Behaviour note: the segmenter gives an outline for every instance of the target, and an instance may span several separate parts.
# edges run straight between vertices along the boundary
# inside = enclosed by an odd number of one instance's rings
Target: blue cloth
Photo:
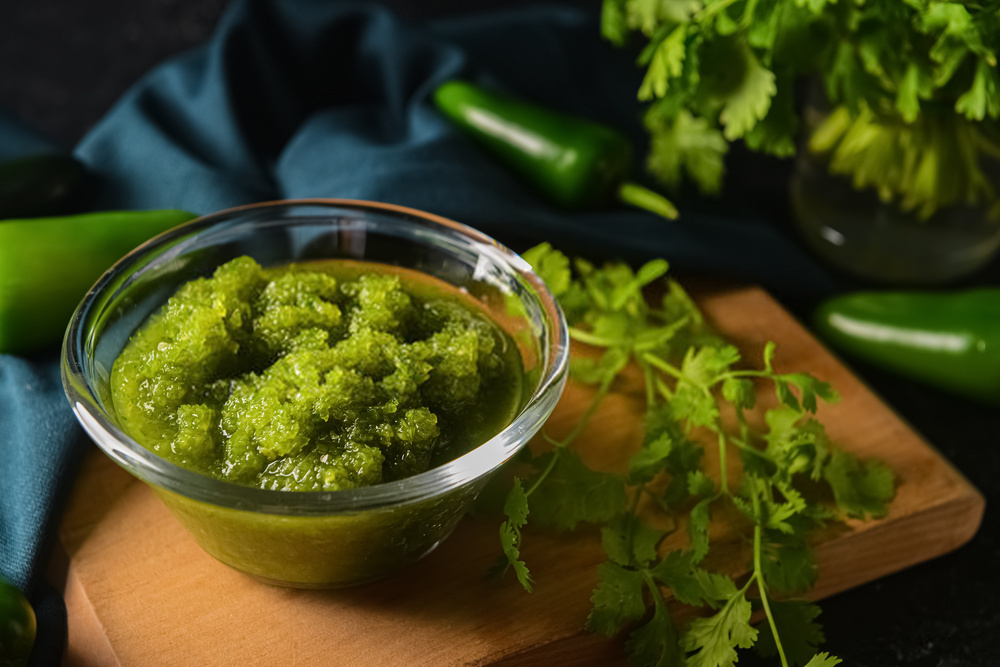
[[[478,227],[517,248],[547,239],[571,250],[622,256],[636,260],[664,255],[681,270],[695,270],[761,283],[784,292],[816,294],[832,290],[833,280],[792,241],[760,215],[762,201],[774,195],[772,185],[760,179],[760,163],[728,179],[734,195],[729,206],[683,201],[681,222],[673,225],[643,211],[621,208],[601,212],[567,213],[550,208],[447,124],[427,101],[436,84],[459,74],[504,87],[527,98],[623,128],[645,149],[635,94],[641,77],[631,58],[601,41],[596,17],[566,8],[540,8],[418,25],[408,24],[370,3],[247,0],[230,8],[210,45],[155,70],[133,88],[77,148],[77,157],[97,170],[105,185],[98,206],[147,208],[178,207],[202,213],[253,201],[284,198],[339,197],[386,201],[431,211]],[[777,197],[784,202],[783,182]]]
[[[635,138],[640,158],[645,146],[635,95],[641,77],[630,56],[601,43],[596,17],[566,8],[541,7],[424,24],[409,24],[377,6],[324,0],[244,0],[232,4],[208,45],[160,66],[134,86],[74,151],[102,183],[95,208],[183,208],[202,213],[249,202],[282,198],[333,197],[380,200],[420,208],[477,226],[518,249],[545,239],[569,251],[640,259],[667,256],[676,267],[756,282],[788,295],[820,295],[833,289],[835,281],[767,218],[782,207],[784,182],[752,160],[729,173],[729,199],[712,203],[681,197],[682,221],[671,224],[643,211],[620,209],[570,214],[549,207],[440,118],[427,101],[435,85],[458,74],[500,87],[547,105],[618,126]],[[29,360],[0,354],[0,573],[31,592],[62,501],[71,487],[82,440],[60,388],[55,350]],[[48,150],[45,140],[25,128],[13,133],[9,120],[0,115],[0,156]],[[49,608],[51,602],[33,598],[37,608]]]
[[[25,156],[57,152],[58,148],[53,142],[37,130],[25,124],[5,110],[0,109],[0,161],[5,161]]]

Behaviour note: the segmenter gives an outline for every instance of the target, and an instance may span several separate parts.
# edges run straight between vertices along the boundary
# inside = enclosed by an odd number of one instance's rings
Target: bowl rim
[[[290,516],[335,516],[379,509],[390,509],[415,502],[431,499],[485,478],[518,453],[545,421],[560,397],[568,375],[569,333],[565,317],[551,291],[522,257],[480,230],[433,213],[389,203],[333,198],[307,198],[260,202],[229,208],[197,217],[149,239],[118,260],[93,285],[76,308],[64,335],[60,363],[64,392],[80,424],[100,449],[126,470],[150,485],[196,501],[235,510]],[[179,236],[202,233],[242,212],[295,207],[316,206],[379,213],[410,223],[436,223],[463,237],[497,263],[503,264],[528,284],[550,334],[547,349],[539,349],[543,372],[534,390],[512,421],[498,434],[458,458],[413,476],[370,486],[332,491],[282,491],[243,486],[197,473],[158,456],[121,431],[103,409],[84,367],[87,317],[104,292],[129,269],[150,252]]]

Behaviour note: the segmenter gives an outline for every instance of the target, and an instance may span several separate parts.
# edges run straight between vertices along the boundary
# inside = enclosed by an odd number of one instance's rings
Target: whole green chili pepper
[[[560,113],[508,96],[481,88],[467,81],[453,80],[443,84],[434,92],[434,101],[440,111],[552,203],[570,209],[599,208],[620,201],[643,208],[669,219],[677,218],[677,210],[666,198],[628,180],[632,165],[632,147],[628,139],[618,131],[594,122]]]
[[[897,292],[864,292],[835,297],[821,304],[814,316],[814,325],[821,336],[837,347],[864,360],[897,373],[965,396],[1000,405],[1000,289],[985,288],[953,293],[909,291]]]
[[[84,204],[90,180],[83,164],[68,155],[50,154],[41,154],[0,162],[0,219],[71,213]]]
[[[0,577],[0,667],[19,667],[26,664],[34,645],[36,634],[36,620],[34,612],[29,602],[17,587]]]
[[[192,213],[176,210],[116,211],[63,217],[0,221],[0,353],[23,353],[38,349],[59,341],[77,304],[101,274],[125,254],[148,239],[195,217]]]

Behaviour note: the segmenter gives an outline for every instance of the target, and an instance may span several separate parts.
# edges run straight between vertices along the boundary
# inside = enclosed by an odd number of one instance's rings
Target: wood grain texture
[[[511,583],[498,586],[483,581],[483,574],[498,554],[496,519],[465,519],[452,536],[423,561],[385,580],[356,588],[327,591],[290,590],[264,585],[227,568],[203,553],[149,490],[95,450],[84,465],[59,534],[70,563],[67,582],[73,664],[88,664],[81,656],[96,655],[108,660],[107,646],[120,665],[352,664],[487,665],[609,664],[621,661],[621,643],[588,636],[581,630],[590,606],[596,565],[604,560],[598,534],[588,528],[563,537],[532,529],[526,534],[523,552],[538,585],[530,596]],[[777,370],[807,370],[837,387],[842,402],[820,409],[831,438],[861,457],[880,457],[896,472],[899,486],[888,516],[877,522],[851,522],[829,528],[818,537],[816,546],[821,575],[811,597],[821,598],[953,550],[974,536],[982,516],[984,499],[969,483],[823,348],[769,296],[756,288],[710,293],[699,300],[709,319],[751,359],[758,359],[765,340],[778,342]],[[641,390],[635,377],[618,383],[581,440],[582,455],[591,466],[612,469],[622,464],[641,437]],[[721,524],[712,527],[719,554],[711,565],[736,574],[746,570],[749,551]],[[586,406],[589,389],[571,385],[548,425],[554,434],[567,428]],[[667,549],[685,542],[682,530],[664,544]],[[709,470],[717,463],[706,457]]]

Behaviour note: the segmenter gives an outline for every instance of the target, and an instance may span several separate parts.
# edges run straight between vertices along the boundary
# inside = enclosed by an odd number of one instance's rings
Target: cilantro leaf
[[[625,6],[625,0],[605,0],[602,4],[601,23],[601,33],[604,38],[617,46],[621,46],[625,43],[628,31],[627,17]]]
[[[508,523],[515,528],[521,528],[526,524],[529,511],[528,499],[525,491],[519,478],[514,477],[513,485],[505,501],[504,508],[504,512],[508,519]]]
[[[651,174],[668,186],[675,188],[681,184],[683,174],[690,176],[703,194],[713,194],[719,192],[724,171],[724,156],[728,150],[728,145],[721,131],[711,125],[708,120],[692,115],[688,110],[681,110],[670,120],[660,120],[652,107],[646,117],[651,137],[651,147],[647,160],[647,167]]]
[[[627,350],[619,347],[610,348],[596,361],[588,357],[581,357],[571,360],[571,370],[574,378],[584,383],[591,384],[601,384],[611,380],[621,372],[629,361],[629,354]]]
[[[666,459],[667,463],[666,469],[671,475],[672,479],[663,494],[663,498],[667,505],[672,506],[679,504],[687,498],[689,491],[688,483],[690,474],[699,470],[699,466],[703,455],[703,449],[689,439],[685,438],[674,443],[674,447]]]
[[[906,73],[900,83],[897,94],[896,106],[905,121],[911,123],[915,121],[920,111],[920,106],[918,98],[918,85],[920,72],[920,68],[916,62],[912,62],[907,66]]]
[[[802,408],[809,412],[815,413],[818,408],[817,397],[829,404],[835,404],[839,399],[839,395],[834,391],[829,383],[820,381],[808,373],[794,373],[780,376],[776,381],[779,385],[792,386],[796,387],[800,392]],[[799,409],[798,402],[786,392],[782,401],[794,409]],[[778,398],[782,398],[781,393]]]
[[[561,531],[573,530],[580,522],[597,523],[609,521],[625,511],[627,503],[624,481],[616,475],[594,471],[587,467],[575,452],[563,449],[546,455],[559,457],[544,484],[538,487],[532,495],[532,512],[537,521]],[[545,461],[539,462],[544,467]]]
[[[681,76],[685,54],[685,45],[686,29],[685,25],[679,25],[666,36],[659,44],[654,51],[645,76],[638,92],[638,100],[648,101],[654,98],[661,98],[666,96],[669,78]]]
[[[688,482],[690,474],[698,471],[703,454],[702,448],[688,439],[674,416],[674,407],[670,404],[658,404],[647,411],[645,422],[646,438],[642,449],[630,462],[629,474],[631,482],[638,483],[649,481],[662,470],[668,472],[671,478],[662,496],[664,502],[671,507],[685,501],[689,493]]]
[[[535,246],[522,254],[522,258],[530,264],[535,272],[546,284],[554,296],[558,297],[567,291],[571,282],[571,274],[569,260],[564,254],[554,249],[550,244],[546,242]]]
[[[695,505],[689,516],[688,531],[691,545],[691,549],[695,562],[700,562],[709,551],[709,528],[711,521],[711,511],[710,506],[713,498],[704,498]]]
[[[804,667],[834,667],[843,661],[824,652],[815,655]]]
[[[729,345],[718,346],[707,345],[690,348],[685,356],[681,370],[686,377],[702,386],[711,386],[736,363],[740,360],[740,352],[735,346]]]
[[[679,648],[677,631],[664,605],[657,605],[650,620],[636,629],[630,634],[625,646],[630,665],[645,667],[682,667],[685,663],[684,653]]]
[[[494,578],[500,578],[508,568],[512,568],[519,582],[528,593],[532,592],[533,586],[533,581],[527,566],[520,558],[519,544],[520,540],[519,534],[509,523],[505,522],[500,527],[500,540],[503,554],[488,575]]]
[[[689,492],[693,495],[705,498],[713,497],[715,494],[715,482],[702,471],[698,470],[688,474],[688,486]]]
[[[710,617],[695,619],[681,636],[680,646],[689,653],[688,660],[689,667],[733,667],[738,658],[735,648],[750,648],[756,640],[758,631],[750,625],[751,605],[741,590],[733,595],[720,610]]]
[[[995,67],[990,67],[983,59],[977,65],[975,77],[971,88],[958,98],[955,105],[955,110],[971,120],[980,121],[987,117],[995,119],[1000,115],[1000,78]]]
[[[739,351],[731,345],[719,346],[704,345],[689,348],[681,366],[682,377],[677,383],[672,403],[675,417],[680,420],[685,420],[694,426],[713,426],[720,417],[717,402],[709,390],[730,367],[740,359]]]
[[[795,112],[793,89],[790,75],[786,73],[776,78],[776,91],[767,114],[743,136],[746,145],[753,150],[781,157],[792,157],[796,151],[796,135],[798,128],[798,120]]]
[[[819,606],[801,601],[780,602],[771,600],[770,606],[781,642],[786,656],[794,667],[802,667],[808,663],[815,653],[817,648],[825,639],[821,626],[814,621],[820,614]],[[777,647],[769,624],[765,621],[759,624],[759,638],[755,648],[758,653],[765,657],[778,656]]]
[[[610,637],[615,635],[623,625],[640,619],[646,611],[643,593],[644,582],[641,573],[625,568],[613,563],[603,563],[597,567],[598,583],[591,597],[593,607],[587,619],[585,627],[587,631]]]
[[[740,410],[749,410],[753,408],[756,402],[756,395],[753,384],[750,380],[730,377],[724,380],[722,387],[723,396],[725,400],[731,403]]]
[[[868,515],[874,518],[884,517],[888,511],[888,504],[895,492],[893,472],[883,463],[876,460],[862,462],[852,455],[841,450],[836,450],[832,454],[822,476],[829,484],[834,494],[837,506],[849,516],[863,519]]]
[[[743,77],[739,84],[725,94],[722,109],[719,118],[725,138],[731,141],[742,137],[767,115],[771,102],[777,91],[775,74],[760,63],[748,47],[742,50]],[[738,65],[732,63],[727,66]]]
[[[611,561],[619,565],[644,567],[656,558],[657,554],[656,548],[667,534],[663,531],[652,528],[633,515],[624,515],[617,518],[601,529],[602,544]]]
[[[818,571],[814,553],[799,535],[782,535],[767,531],[761,561],[764,578],[770,588],[782,593],[789,594],[803,592],[812,587],[818,575]]]
[[[532,591],[532,579],[526,565],[520,558],[520,529],[526,524],[529,509],[527,496],[521,484],[520,479],[515,477],[513,485],[505,500],[504,509],[507,520],[500,525],[500,540],[503,553],[487,575],[492,578],[501,578],[508,568],[513,568],[518,580],[528,593]]]
[[[794,408],[785,406],[767,411],[764,418],[769,429],[765,437],[767,443],[766,454],[779,464],[787,476],[803,473],[808,474],[811,479],[818,480],[829,457],[832,446],[822,424],[814,419],[802,419],[802,415]]]
[[[704,581],[710,581],[703,572],[699,577],[699,571],[695,567],[695,562],[692,553],[678,550],[673,550],[650,570],[651,575],[659,582],[671,589],[674,599],[684,604],[695,606],[702,606],[717,600],[718,586],[710,585],[711,591],[705,589]]]
[[[641,483],[651,481],[658,473],[666,468],[668,464],[668,457],[672,453],[675,436],[668,432],[662,432],[656,439],[644,445],[642,449],[629,460],[629,480],[634,483]]]

